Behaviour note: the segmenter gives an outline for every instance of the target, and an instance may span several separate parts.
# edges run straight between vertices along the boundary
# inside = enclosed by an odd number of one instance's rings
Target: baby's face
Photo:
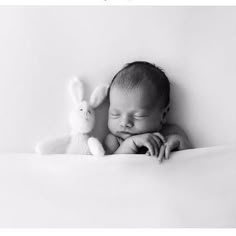
[[[133,135],[138,134],[150,132],[156,132],[160,131],[161,127],[161,122],[163,115],[163,109],[160,109],[155,100],[154,89],[151,85],[143,85],[132,89],[125,89],[118,86],[114,86],[110,91],[110,102],[108,123],[108,127],[111,133],[123,139],[125,139]]]

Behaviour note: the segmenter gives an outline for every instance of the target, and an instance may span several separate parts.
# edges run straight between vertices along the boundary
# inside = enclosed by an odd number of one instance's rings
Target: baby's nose
[[[127,116],[123,117],[122,117],[120,122],[120,126],[123,127],[131,128],[133,125],[132,119]]]

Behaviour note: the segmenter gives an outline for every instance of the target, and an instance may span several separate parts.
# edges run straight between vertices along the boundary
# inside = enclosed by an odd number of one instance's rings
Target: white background
[[[0,152],[33,152],[35,143],[39,140],[50,135],[61,135],[68,131],[67,117],[70,109],[70,100],[67,93],[67,84],[71,75],[79,75],[86,80],[88,87],[88,92],[98,84],[109,83],[115,73],[126,63],[136,60],[145,60],[156,64],[164,69],[169,77],[172,85],[172,105],[169,120],[181,126],[187,133],[196,147],[230,144],[236,142],[236,109],[234,105],[236,98],[235,86],[236,68],[236,7],[153,7],[135,6],[129,7],[83,6],[26,7],[2,7],[0,9],[0,141]],[[100,111],[99,118],[105,119]],[[103,127],[99,125],[100,133]]]

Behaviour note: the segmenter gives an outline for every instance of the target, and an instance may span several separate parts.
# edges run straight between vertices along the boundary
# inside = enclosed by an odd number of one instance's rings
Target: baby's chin
[[[119,133],[119,137],[125,140],[126,139],[132,136],[133,136],[133,134],[127,133]]]
[[[115,135],[115,136],[120,138],[124,140],[134,135],[134,134],[128,132],[124,132],[116,131],[118,132],[114,132],[113,135]]]

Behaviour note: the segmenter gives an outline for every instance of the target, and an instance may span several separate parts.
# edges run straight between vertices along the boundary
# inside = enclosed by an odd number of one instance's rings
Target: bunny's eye
[[[82,107],[80,110],[81,111],[83,111]]]

